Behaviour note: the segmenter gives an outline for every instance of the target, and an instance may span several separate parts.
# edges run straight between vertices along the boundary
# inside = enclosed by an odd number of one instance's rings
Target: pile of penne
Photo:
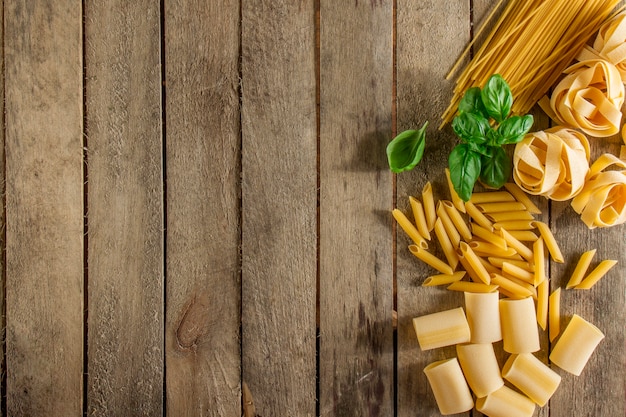
[[[457,345],[457,357],[430,364],[424,369],[442,415],[467,411],[473,407],[491,417],[510,415],[512,409],[522,416],[532,416],[536,405],[543,406],[559,385],[561,377],[532,354],[540,350],[538,327],[547,330],[551,342],[560,334],[560,287],[551,293],[545,267],[547,256],[560,263],[566,261],[548,225],[534,218],[540,211],[524,192],[514,183],[506,183],[504,191],[474,192],[469,202],[464,203],[455,193],[446,169],[450,199],[435,203],[431,184],[427,183],[422,192],[422,199],[409,197],[414,222],[398,209],[393,210],[393,216],[412,241],[408,251],[440,273],[426,277],[422,286],[447,286],[448,290],[463,291],[465,300],[465,311],[462,307],[415,318],[413,324],[421,349],[426,350],[444,346]],[[591,355],[604,336],[595,326],[575,314],[549,354],[551,362],[571,373],[579,375]],[[603,260],[591,272],[587,272],[596,251],[592,249],[582,254],[565,288],[589,289],[617,263],[612,260]],[[503,340],[503,349],[511,354],[501,371],[498,367],[492,344]],[[435,235],[444,257],[436,256],[437,251],[429,250],[429,242],[434,240],[431,234]],[[514,385],[519,392],[504,385],[503,378]],[[470,392],[477,397],[475,405]]]

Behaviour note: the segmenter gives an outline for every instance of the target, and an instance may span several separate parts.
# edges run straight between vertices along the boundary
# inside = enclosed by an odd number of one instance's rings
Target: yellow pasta
[[[520,241],[516,239],[509,233],[504,229],[499,229],[502,236],[507,243],[509,245],[515,249],[520,256],[532,263],[534,259],[534,255],[532,251]]]
[[[443,274],[433,275],[426,278],[422,284],[422,286],[433,286],[448,285],[454,282],[459,281],[466,275],[466,271],[458,271],[451,274]]]
[[[537,287],[537,301],[536,312],[537,322],[540,327],[545,331],[548,326],[549,297],[549,281],[546,279],[540,283]]]
[[[501,212],[491,213],[487,215],[487,218],[493,222],[501,222],[521,220],[535,220],[533,214],[526,210],[518,210],[520,211]],[[507,230],[511,230],[508,227]]]
[[[455,248],[458,248],[461,238],[460,233],[459,233],[444,207],[442,202],[440,200],[437,204],[436,211],[438,217],[441,221],[448,236],[451,242]]]
[[[441,260],[427,251],[427,250],[422,247],[415,245],[409,245],[409,251],[416,257],[435,269],[444,274],[453,274],[453,270],[451,266]]]
[[[514,297],[511,298],[521,299],[533,296],[533,292],[527,288],[499,274],[493,273],[495,274],[491,274],[491,280],[492,284],[496,285],[505,290]]]
[[[533,232],[529,230],[521,231],[509,231],[509,234],[516,239],[521,242],[535,242],[539,237]]]
[[[549,357],[550,361],[562,369],[570,373],[579,376],[599,343],[604,339],[604,335],[601,330],[575,313],[555,345]]]
[[[535,284],[535,276],[533,272],[530,272],[520,267],[508,262],[504,262],[502,266],[502,270],[503,274],[519,279],[528,283],[534,286]]]
[[[423,188],[422,193],[422,201],[428,227],[429,231],[433,229],[436,218],[436,211],[431,182],[427,182]]]
[[[442,204],[452,222],[462,238],[467,241],[471,240],[472,234],[468,226],[458,210],[452,202],[443,199]]]
[[[464,213],[466,212],[465,203],[458,195],[454,188],[453,184],[451,180],[449,168],[446,167],[445,170],[446,177],[449,191],[453,205],[457,208],[457,210]]]
[[[519,259],[508,258],[496,257],[488,257],[487,259],[490,264],[497,268],[502,269],[503,262],[507,262],[511,264],[515,265],[528,271],[533,273],[533,266],[529,262],[522,260],[520,256]]]
[[[525,205],[526,210],[533,214],[541,214],[541,210],[536,206],[528,196],[517,184],[513,183],[505,183],[504,185],[505,189],[515,197],[515,200],[520,202]]]
[[[543,223],[544,222],[535,221],[534,224],[537,228],[539,230],[540,234],[544,241],[552,258],[555,262],[562,263],[564,262],[564,258],[559,247],[557,242],[547,224]]]
[[[489,242],[496,246],[497,246],[504,250],[508,249],[506,241],[500,236],[499,236],[492,231],[476,224],[472,224],[471,228],[473,235],[477,236],[487,242]]]
[[[578,54],[577,60],[582,61],[593,59],[603,59],[608,61],[614,65],[620,73],[622,82],[626,84],[626,49],[624,46],[626,38],[626,12],[623,11],[604,23],[600,29],[592,45],[585,45],[584,49]]]
[[[476,277],[484,284],[490,284],[490,278],[489,274],[482,263],[480,262],[479,257],[475,254],[470,246],[465,242],[461,242],[458,251],[459,259],[466,259],[472,270],[476,273]],[[470,277],[472,276],[470,273]]]
[[[425,215],[422,203],[414,197],[409,196],[409,200],[412,210],[416,227],[420,235],[427,240],[431,240],[430,232],[427,224]]]
[[[543,238],[540,238],[533,243],[533,263],[534,281],[534,285],[536,286],[543,282],[546,278],[545,271],[545,258],[544,245]]]
[[[502,340],[499,307],[499,296],[497,292],[487,293],[473,293],[465,292],[464,297],[466,312],[466,317],[470,330],[470,343],[493,343]]]
[[[455,414],[471,410],[474,405],[470,390],[464,377],[457,358],[452,358],[434,362],[425,367],[424,371],[436,401],[439,410],[442,415]]]
[[[396,208],[392,212],[393,217],[395,218],[397,222],[404,231],[415,244],[423,249],[427,249],[428,245],[417,229],[409,219],[405,216],[403,212]]]
[[[494,292],[498,290],[498,285],[490,285],[478,282],[462,281],[456,281],[447,287],[448,290],[464,292],[473,293],[489,293]]]
[[[558,288],[550,294],[548,300],[549,338],[552,343],[560,333],[560,293],[562,289]]]
[[[490,243],[481,241],[470,241],[469,244],[473,251],[479,256],[483,256],[487,257],[490,256],[505,257],[503,258],[514,256],[517,252],[512,248],[503,249],[500,247]]]
[[[476,410],[488,416],[505,416],[528,417],[532,417],[536,407],[534,402],[524,395],[519,393],[505,385],[485,397],[476,399]]]
[[[469,201],[475,204],[489,203],[500,202],[509,202],[516,201],[515,197],[507,191],[489,191],[487,192],[474,192],[470,197]]]
[[[493,227],[492,222],[474,205],[471,201],[465,202],[466,212],[474,222],[487,230],[492,231]]]
[[[457,357],[468,384],[473,393],[478,397],[484,397],[495,391],[504,385],[500,370],[493,347],[492,343],[485,343],[483,344],[460,344],[456,346]]]
[[[511,202],[499,202],[487,203],[475,204],[481,212],[487,214],[491,213],[504,212],[524,210],[526,205],[517,201]]]
[[[510,221],[506,221],[498,222],[494,223],[494,229],[498,230],[500,229],[504,229],[508,231],[525,231],[534,229],[533,224],[533,220],[512,220]]]
[[[586,273],[589,266],[596,252],[596,248],[583,253],[579,259],[575,268],[566,286],[567,289],[572,288],[580,284],[583,278]]]
[[[467,343],[470,339],[470,332],[468,323],[462,307],[452,309],[433,313],[413,318],[413,325],[421,350],[427,350],[462,343]]]
[[[539,338],[534,302],[531,296],[523,299],[510,299],[506,298],[499,301],[503,341],[503,347],[506,352],[513,353],[529,353],[538,351],[540,349]]]
[[[555,392],[561,381],[560,375],[554,371],[532,354],[528,353],[524,354],[511,355],[503,367],[502,372],[503,378],[510,382],[523,393],[540,406],[544,406]]]
[[[457,267],[459,262],[459,258],[453,245],[448,236],[446,231],[440,218],[437,218],[436,223],[435,221],[434,231],[440,245],[449,264],[454,271]]]
[[[595,285],[601,278],[605,276],[610,269],[617,264],[617,260],[603,260],[598,266],[583,279],[581,283],[575,286],[576,289],[589,289]]]

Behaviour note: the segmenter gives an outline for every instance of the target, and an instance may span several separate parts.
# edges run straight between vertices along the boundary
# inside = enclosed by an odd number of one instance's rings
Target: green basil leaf
[[[482,168],[481,169],[480,179],[484,184],[497,189],[503,186],[510,176],[512,169],[511,161],[503,147],[495,147],[493,155],[491,158],[487,157],[482,157],[481,164]]]
[[[481,170],[481,155],[471,150],[469,144],[458,144],[452,151],[449,156],[449,161],[450,176],[455,190],[461,199],[468,201],[471,196],[475,182],[479,177]]]
[[[520,142],[530,130],[532,127],[534,119],[532,115],[529,114],[524,116],[513,116],[503,121],[499,126],[497,130],[499,135],[499,144],[512,144]]]
[[[452,122],[452,127],[456,135],[466,141],[478,143],[485,143],[487,140],[487,133],[491,128],[487,119],[480,115],[477,115],[473,113],[461,113],[455,117]]]
[[[481,95],[481,91],[479,87],[472,87],[466,91],[458,106],[459,113],[471,113],[482,116],[488,120],[489,116],[482,101]]]
[[[513,97],[509,86],[500,74],[493,74],[488,80],[481,92],[481,99],[489,115],[499,123],[506,119],[510,112],[513,101]]]
[[[472,142],[468,142],[467,144],[470,150],[479,154],[486,157],[492,157],[495,147],[489,145],[485,143],[481,144],[479,144]]]
[[[420,130],[408,130],[403,132],[398,135],[387,145],[386,151],[390,168],[395,174],[413,169],[422,159],[425,147],[425,132],[428,122],[426,122]]]

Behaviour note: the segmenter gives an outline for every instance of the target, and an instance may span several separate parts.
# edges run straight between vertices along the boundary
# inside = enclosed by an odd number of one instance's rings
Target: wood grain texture
[[[390,211],[392,207],[392,177],[387,165],[384,148],[391,138],[393,63],[393,1],[342,2],[322,0],[320,4],[320,280],[320,414],[326,416],[365,416],[372,417],[393,415],[393,353],[392,310],[393,306],[392,227]]]
[[[72,1],[16,1],[5,1],[6,148],[7,282],[6,302],[7,320],[7,414],[18,416],[82,415],[83,329],[83,191],[82,19],[80,5]]]
[[[160,36],[160,9],[158,1],[147,0],[129,3],[122,1],[90,1],[85,4],[86,119],[88,187],[88,364],[87,411],[89,416],[134,415],[161,415],[163,407],[163,330],[164,326],[163,215]]]
[[[6,212],[4,208],[0,212],[0,248],[2,251],[0,258],[0,340],[6,341],[6,315],[5,317],[6,284]],[[1,200],[4,207],[6,207],[6,177],[5,160],[5,120],[3,116],[0,120],[0,181],[2,181],[2,196]],[[5,347],[5,343],[0,343],[0,367],[2,375],[6,375]],[[0,102],[5,104],[5,88],[4,83],[0,83]],[[0,74],[5,74],[4,56],[0,61]],[[4,43],[4,25],[0,25],[0,42]],[[7,402],[3,399],[0,401],[0,417],[4,415],[3,410],[6,408],[1,406]],[[4,16],[4,3],[0,2],[0,14]]]
[[[240,356],[240,318],[239,223],[240,170],[239,75],[239,1],[206,2],[197,0],[188,2],[164,1],[166,147],[166,328],[166,403],[168,416],[241,416]]]
[[[317,154],[314,1],[268,1],[242,2],[242,367],[242,376],[252,395],[257,416],[314,416],[316,408],[316,302]]]

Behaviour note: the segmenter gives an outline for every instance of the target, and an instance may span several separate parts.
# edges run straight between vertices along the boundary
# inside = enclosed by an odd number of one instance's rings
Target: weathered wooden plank
[[[6,322],[5,311],[6,277],[5,258],[6,240],[6,213],[4,209],[0,211],[0,240],[0,244],[3,254],[0,258],[0,324],[1,322],[0,336],[1,340],[6,341]],[[0,180],[6,185],[5,154],[5,119],[0,117]],[[0,367],[3,375],[6,375],[5,348],[5,344],[0,342]],[[0,102],[5,103],[5,91],[4,82],[0,87]],[[4,405],[7,401],[3,398],[0,402],[0,417],[3,416]],[[4,26],[0,24],[0,42],[4,42]],[[5,64],[4,66],[4,57],[0,61],[0,74],[4,74]],[[0,1],[0,15],[4,15],[4,3]],[[6,202],[4,198],[2,198],[3,207],[6,207]]]
[[[88,151],[88,210],[88,357],[87,413],[91,416],[128,415],[161,415],[163,406],[163,296],[164,292],[163,249],[163,195],[161,109],[160,26],[160,2],[149,0],[129,3],[122,1],[92,1],[85,3],[85,70],[86,116],[85,123]]]
[[[242,331],[242,376],[251,391],[257,415],[283,415],[314,416],[316,409],[316,336],[317,156],[315,50],[315,1],[268,1],[242,2]]]
[[[449,126],[438,131],[441,116],[448,105],[452,93],[453,81],[445,81],[445,76],[470,40],[470,18],[469,1],[456,1],[453,5],[447,2],[423,1],[418,2],[397,0],[397,120],[398,132],[408,129],[416,129],[428,122],[426,149],[421,163],[412,171],[397,175],[397,206],[411,217],[408,197],[413,196],[421,199],[421,192],[427,181],[431,182],[436,199],[450,199],[444,171],[449,154],[457,139]],[[455,356],[454,347],[422,352],[419,348],[412,324],[411,318],[461,306],[463,302],[462,294],[447,292],[443,289],[420,287],[427,276],[437,272],[419,261],[407,250],[409,240],[401,229],[397,227],[397,295],[398,317],[398,417],[409,416],[438,416],[439,412],[423,371],[424,367],[434,361]],[[434,239],[429,245],[433,253],[444,257]]]
[[[80,4],[74,1],[16,1],[5,1],[6,133],[6,254],[7,286],[6,295],[7,329],[6,333],[7,377],[7,413],[12,416],[82,415],[83,349],[83,164],[82,33],[82,16]]]
[[[196,0],[187,2],[164,1],[165,66],[166,162],[166,403],[168,415],[183,416],[208,415],[212,416],[241,415],[240,359],[239,200],[240,193],[239,78],[239,1],[208,2]]]
[[[394,399],[392,310],[393,306],[393,245],[390,212],[393,200],[393,178],[386,163],[385,148],[391,137],[393,63],[393,1],[343,2],[320,1],[320,280],[320,414],[326,416],[392,416]]]

